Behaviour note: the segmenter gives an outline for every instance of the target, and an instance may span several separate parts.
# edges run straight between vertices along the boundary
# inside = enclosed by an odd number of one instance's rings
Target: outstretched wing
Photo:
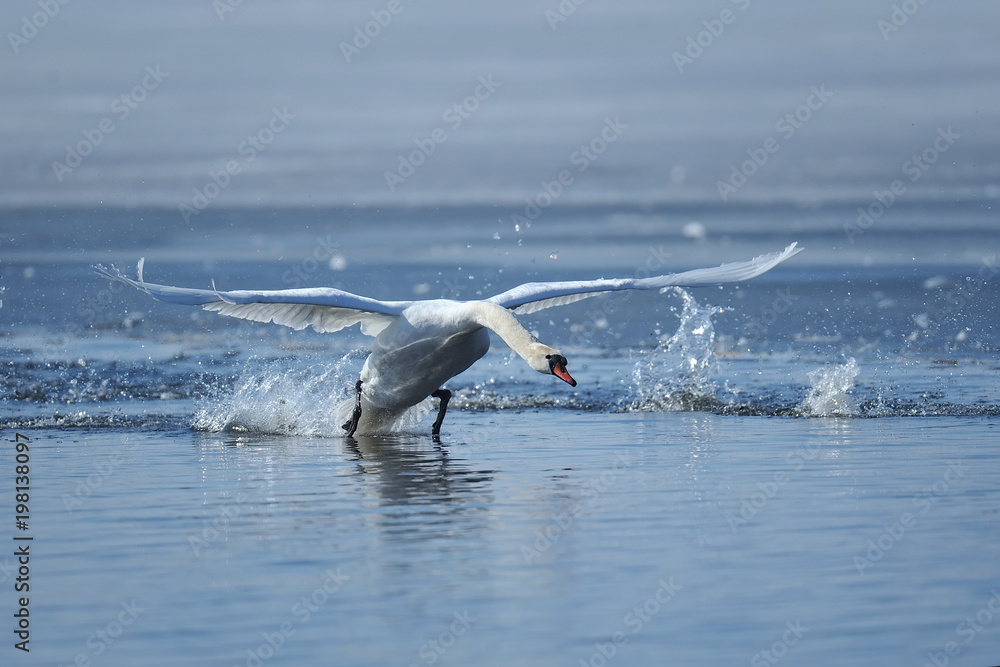
[[[697,269],[680,273],[645,278],[607,279],[589,281],[541,282],[524,284],[490,298],[488,301],[512,310],[519,314],[529,314],[551,307],[564,305],[612,291],[633,290],[664,289],[673,286],[691,287],[712,285],[749,280],[766,272],[778,264],[801,251],[795,242],[781,252],[762,255],[748,261],[728,263],[712,268]]]
[[[411,302],[388,302],[371,299],[333,288],[317,288],[257,291],[243,290],[224,291],[181,288],[144,282],[142,275],[144,260],[138,262],[137,280],[127,277],[113,266],[109,269],[99,265],[94,267],[103,277],[123,282],[147,293],[158,300],[185,305],[199,305],[207,310],[234,317],[260,322],[272,322],[300,330],[310,326],[318,332],[335,332],[359,323],[364,334],[375,336],[395,320]]]

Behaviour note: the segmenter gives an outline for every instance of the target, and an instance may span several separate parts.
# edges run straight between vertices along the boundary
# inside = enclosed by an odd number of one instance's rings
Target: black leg
[[[438,398],[440,402],[438,414],[436,419],[432,426],[432,435],[439,436],[441,426],[446,413],[448,404],[453,394],[448,389],[438,389],[430,395],[433,397]]]
[[[350,421],[342,425],[342,429],[348,431],[347,436],[352,437],[356,431],[362,414],[361,397],[362,382],[359,380],[356,384],[356,390],[357,394],[355,407]]]

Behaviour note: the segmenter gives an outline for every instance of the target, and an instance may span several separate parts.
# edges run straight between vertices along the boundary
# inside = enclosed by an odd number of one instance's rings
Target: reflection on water
[[[259,530],[262,537],[286,530],[279,527],[289,521],[320,539],[362,519],[365,526],[378,528],[373,537],[380,542],[424,541],[458,536],[467,541],[484,531],[492,498],[493,470],[470,465],[468,461],[454,455],[448,445],[427,435],[407,434],[330,438],[286,437],[226,433],[219,436],[198,436],[205,502],[219,507],[215,514],[224,513],[226,503],[233,503],[234,494],[225,487],[239,488],[237,504],[245,505],[239,516],[247,521],[240,530]]]
[[[443,505],[435,512],[439,515],[479,508],[489,500],[489,485],[492,480],[493,470],[473,470],[461,459],[456,459],[438,437],[430,439],[426,436],[393,434],[378,436],[362,436],[344,439],[344,445],[360,476],[371,484],[383,505],[412,508],[416,505]]]

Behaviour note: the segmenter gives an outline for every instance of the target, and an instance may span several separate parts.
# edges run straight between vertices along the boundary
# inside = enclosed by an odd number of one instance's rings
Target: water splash
[[[632,399],[625,409],[629,411],[661,411],[713,409],[719,403],[711,376],[716,367],[715,332],[712,317],[724,311],[721,307],[699,305],[693,296],[681,288],[670,288],[682,301],[677,332],[668,337],[661,337],[660,343],[655,349],[645,352],[644,357],[636,362],[632,374]]]
[[[858,416],[860,412],[854,399],[847,393],[855,387],[855,379],[860,372],[859,365],[852,356],[845,364],[826,366],[808,373],[812,387],[809,394],[798,407],[804,416],[832,417]]]
[[[195,413],[192,425],[193,429],[212,432],[230,431],[275,434],[330,435],[342,433],[340,406],[351,398],[359,360],[358,353],[350,353],[338,360],[318,362],[302,368],[290,368],[287,359],[263,361],[256,357],[248,360],[241,375],[237,376],[231,392],[217,393],[204,400]]]

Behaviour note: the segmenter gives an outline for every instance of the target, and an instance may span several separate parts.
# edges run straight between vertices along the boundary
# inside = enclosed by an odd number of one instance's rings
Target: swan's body
[[[609,292],[634,289],[663,289],[673,286],[701,286],[746,280],[760,275],[801,250],[793,243],[783,251],[717,267],[649,278],[539,283],[527,283],[483,301],[426,300],[422,301],[379,301],[331,288],[223,292],[172,287],[144,282],[142,275],[143,261],[139,262],[137,279],[128,278],[114,268],[95,267],[103,276],[133,285],[160,300],[202,307],[226,315],[262,322],[276,322],[299,330],[311,325],[318,332],[334,332],[359,323],[364,334],[375,336],[374,346],[361,371],[356,398],[341,407],[351,414],[344,427],[348,434],[376,432],[392,426],[407,410],[433,396],[442,401],[432,432],[438,433],[451,394],[440,387],[484,356],[490,347],[489,330],[495,333],[536,371],[556,376],[575,387],[576,383],[566,370],[566,359],[557,350],[540,343],[516,320],[515,314],[530,313]]]

